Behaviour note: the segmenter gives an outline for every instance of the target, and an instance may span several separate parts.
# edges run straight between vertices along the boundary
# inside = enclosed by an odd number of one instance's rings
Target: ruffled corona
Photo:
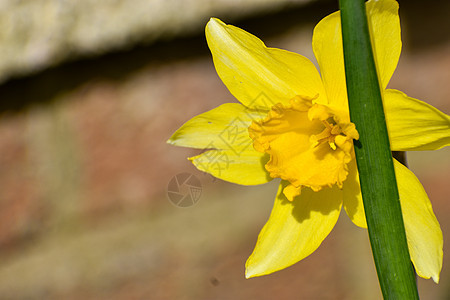
[[[279,104],[272,107],[265,119],[261,121],[253,121],[249,128],[249,134],[253,141],[254,149],[260,152],[264,152],[270,154],[270,159],[265,166],[271,177],[276,178],[281,178],[290,182],[283,192],[288,199],[292,201],[295,196],[299,195],[303,186],[309,187],[314,191],[318,191],[325,187],[336,185],[341,188],[348,174],[348,169],[347,165],[353,157],[353,139],[358,139],[359,135],[353,123],[341,122],[341,118],[328,107],[313,102],[317,97],[312,98],[301,96],[297,96],[290,100],[290,106]]]

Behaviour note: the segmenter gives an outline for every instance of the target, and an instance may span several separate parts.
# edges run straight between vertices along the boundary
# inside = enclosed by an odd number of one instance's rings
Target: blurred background
[[[337,8],[337,1],[325,0],[143,0],[73,1],[39,0],[1,0],[0,8],[0,299],[381,299],[366,230],[356,228],[343,213],[334,230],[314,254],[292,267],[272,275],[245,280],[244,265],[254,246],[258,233],[269,216],[278,182],[255,187],[243,187],[220,181],[195,169],[186,158],[200,152],[195,150],[170,146],[165,142],[177,128],[192,117],[226,102],[236,102],[217,76],[204,37],[204,27],[211,15],[238,26],[264,39],[267,45],[300,53],[314,61],[311,43],[313,25]],[[403,52],[390,86],[431,104],[448,114],[450,110],[450,1],[400,1]],[[426,189],[444,233],[444,265],[439,286],[429,280],[417,279],[422,299],[450,299],[450,254],[446,247],[450,242],[450,204],[449,199],[450,155],[449,148],[432,152],[408,153],[408,163]],[[190,173],[198,179],[202,191],[195,206],[181,208],[171,203],[168,194],[169,182],[179,173]]]

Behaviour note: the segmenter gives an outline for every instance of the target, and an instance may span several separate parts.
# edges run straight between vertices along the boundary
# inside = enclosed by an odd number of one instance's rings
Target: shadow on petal
[[[344,208],[347,214],[354,224],[358,226],[358,227],[367,228],[363,203],[361,191],[360,187],[359,176],[355,159],[353,159],[348,165],[348,177],[344,183],[343,190],[343,200]]]
[[[269,219],[259,234],[257,243],[253,252],[247,261],[246,266],[246,278],[269,274],[290,266],[308,256],[316,250],[331,231],[339,217],[342,200],[342,192],[337,188],[328,188],[317,193],[305,188],[301,195],[295,198],[293,202],[288,201],[283,194],[283,190],[289,183],[286,181],[282,181]]]
[[[265,170],[265,166],[268,162],[270,159],[270,155],[266,153],[262,156],[261,156],[260,160],[261,164],[262,165],[264,170]],[[270,175],[268,171],[266,171],[266,177],[267,181],[270,181],[274,179],[270,176]]]
[[[282,205],[292,205],[293,207],[292,213],[295,219],[300,223],[310,219],[312,212],[317,212],[324,216],[340,211],[343,198],[343,192],[336,185],[331,188],[326,187],[316,193],[308,187],[302,188],[301,194],[295,198],[291,203],[282,193],[277,197],[282,197]],[[286,181],[282,181],[283,190],[290,183]]]

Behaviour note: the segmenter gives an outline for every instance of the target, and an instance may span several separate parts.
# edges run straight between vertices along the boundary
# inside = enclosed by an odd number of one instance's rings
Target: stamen
[[[321,144],[325,142],[327,142],[332,150],[336,150],[337,148],[335,141],[335,138],[340,135],[341,135],[342,131],[339,125],[333,124],[333,123],[326,120],[321,120],[322,123],[325,127],[323,131],[319,134],[311,136],[312,148],[314,148]]]
[[[328,142],[330,146],[333,150],[336,150],[336,146],[334,142],[334,137],[330,137],[329,141]]]

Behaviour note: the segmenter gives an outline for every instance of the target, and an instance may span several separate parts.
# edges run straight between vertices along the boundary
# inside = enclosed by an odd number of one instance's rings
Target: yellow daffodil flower
[[[305,258],[318,248],[337,222],[342,206],[355,225],[366,228],[366,223],[352,141],[359,138],[357,128],[350,122],[347,99],[339,11],[322,19],[314,29],[312,46],[320,68],[321,75],[308,59],[298,54],[265,46],[261,40],[245,31],[212,18],[206,26],[206,36],[217,73],[229,90],[241,103],[228,103],[195,117],[183,125],[167,142],[174,145],[208,150],[190,159],[197,168],[223,180],[245,185],[263,184],[274,178],[282,178],[271,215],[260,234],[255,248],[246,264],[246,277],[265,275],[285,268]],[[403,92],[385,88],[396,67],[401,51],[400,27],[397,2],[393,0],[368,1],[366,6],[374,53],[379,76],[392,151],[435,150],[450,145],[450,117],[422,101],[408,97]],[[419,276],[438,282],[442,263],[443,236],[426,193],[415,175],[396,160],[394,163],[410,255]]]

